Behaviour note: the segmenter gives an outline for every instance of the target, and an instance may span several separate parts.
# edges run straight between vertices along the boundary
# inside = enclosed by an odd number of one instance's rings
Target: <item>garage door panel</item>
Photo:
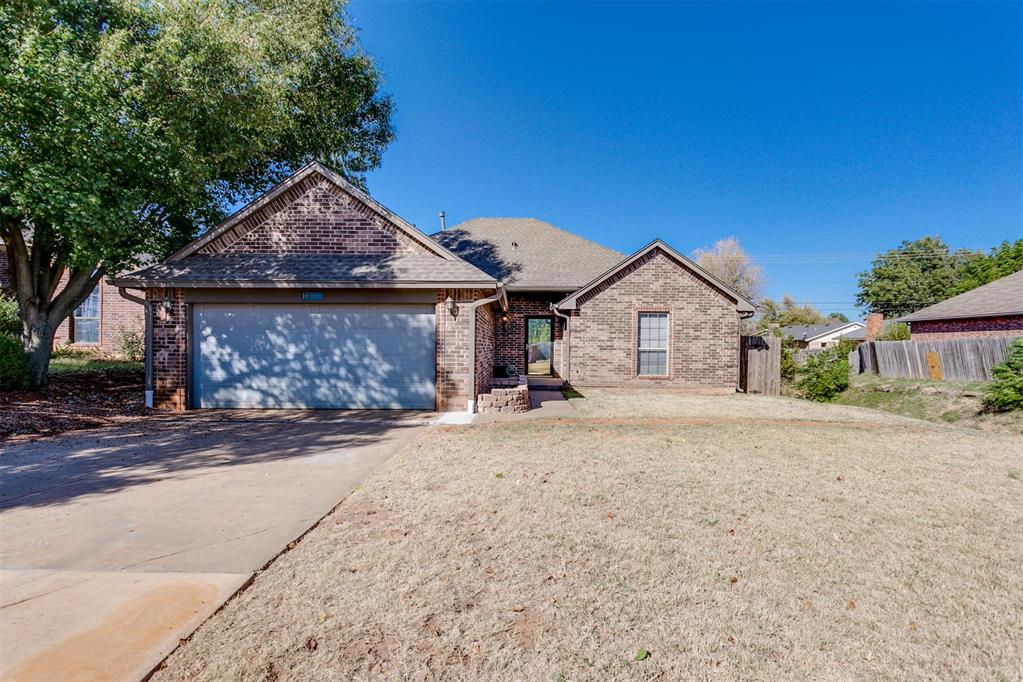
[[[209,304],[196,306],[194,314],[196,347],[195,380],[197,403],[202,407],[411,408],[433,409],[435,393],[435,323],[433,306],[385,306],[313,305],[230,306]]]

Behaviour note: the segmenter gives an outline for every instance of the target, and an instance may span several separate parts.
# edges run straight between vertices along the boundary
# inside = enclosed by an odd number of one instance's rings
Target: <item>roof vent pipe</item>
[[[441,231],[446,230],[446,214],[443,210],[439,212],[440,227]]]

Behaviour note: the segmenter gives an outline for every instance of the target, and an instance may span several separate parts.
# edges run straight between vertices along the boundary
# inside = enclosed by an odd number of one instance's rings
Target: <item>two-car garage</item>
[[[192,406],[226,408],[435,409],[436,329],[435,306],[427,304],[264,304],[200,303],[192,308]]]

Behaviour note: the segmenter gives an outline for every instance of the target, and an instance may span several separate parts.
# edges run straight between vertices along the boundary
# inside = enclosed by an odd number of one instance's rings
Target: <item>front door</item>
[[[549,317],[528,317],[526,321],[526,375],[541,375],[548,376],[552,374],[553,348],[553,319]]]

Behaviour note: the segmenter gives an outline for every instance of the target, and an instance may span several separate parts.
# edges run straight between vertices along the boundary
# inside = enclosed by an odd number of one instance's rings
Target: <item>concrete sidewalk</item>
[[[435,415],[423,413],[261,413],[188,414],[179,420],[143,422],[64,437],[0,446],[0,680],[139,680],[200,623],[249,580],[251,576],[345,497],[375,468],[421,430]]]

